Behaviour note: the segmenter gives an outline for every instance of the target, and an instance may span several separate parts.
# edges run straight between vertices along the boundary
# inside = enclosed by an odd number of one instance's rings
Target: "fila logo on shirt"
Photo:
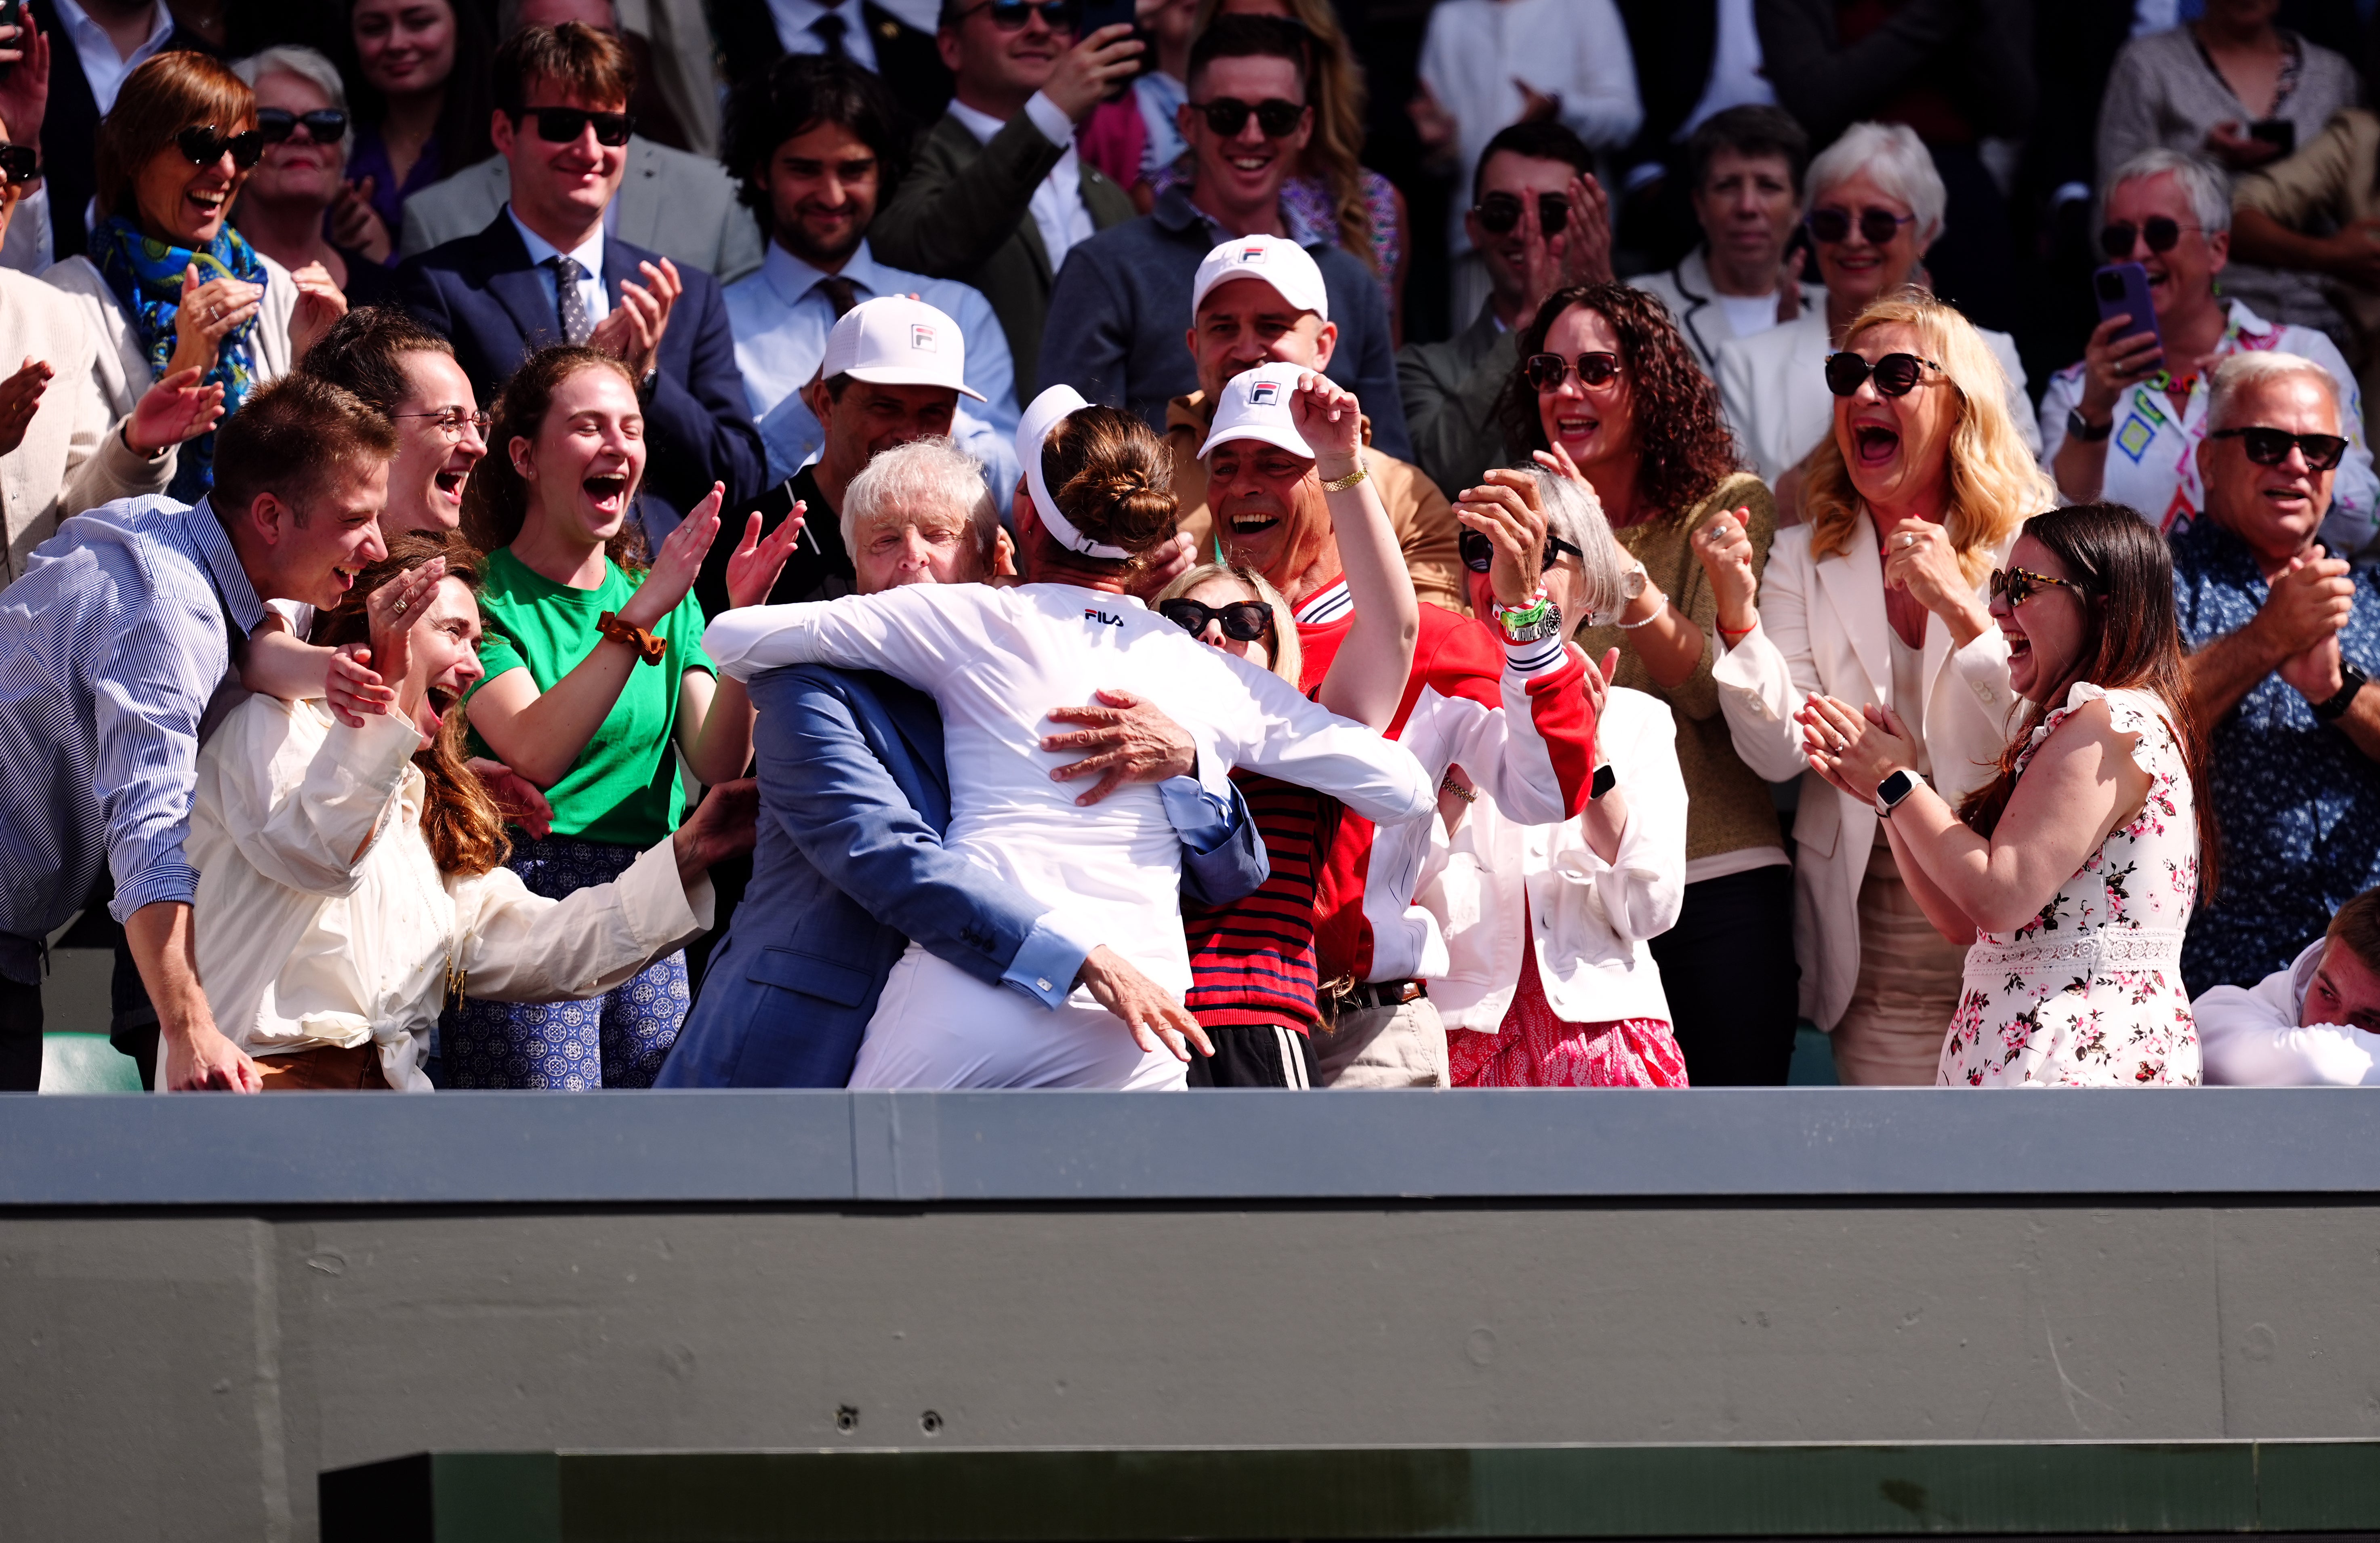
[[[1249,395],[1250,407],[1270,407],[1278,404],[1280,388],[1277,382],[1258,382],[1252,384]]]
[[[929,324],[912,323],[910,327],[911,347],[915,351],[938,352],[935,328]]]
[[[1086,608],[1083,614],[1086,619],[1108,626],[1120,626],[1123,625],[1122,616],[1118,614],[1111,614],[1094,608]]]

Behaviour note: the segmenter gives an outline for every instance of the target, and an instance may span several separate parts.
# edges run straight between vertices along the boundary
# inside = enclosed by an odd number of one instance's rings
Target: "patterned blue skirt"
[[[689,1003],[688,974],[682,951],[658,960],[626,982],[592,999],[537,1004],[467,1001],[459,1011],[450,1008],[441,1022],[442,1086],[454,1088],[573,1089],[651,1087],[676,1037]],[[534,894],[558,899],[587,886],[613,881],[638,859],[641,850],[556,835],[538,842],[516,832],[509,867]]]

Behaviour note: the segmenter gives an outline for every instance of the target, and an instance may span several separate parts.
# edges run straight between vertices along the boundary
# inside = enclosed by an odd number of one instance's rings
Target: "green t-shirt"
[[[638,662],[605,720],[562,780],[547,790],[554,833],[636,848],[649,847],[676,829],[684,812],[684,796],[673,744],[681,677],[689,668],[717,674],[700,644],[706,617],[691,591],[654,631],[667,641],[666,652],[658,666]],[[490,555],[480,599],[485,631],[479,651],[489,681],[524,666],[540,691],[548,690],[602,644],[596,623],[602,613],[619,611],[639,583],[607,559],[602,585],[592,590],[566,588],[533,572],[506,549]],[[475,732],[468,740],[471,753],[494,757]]]

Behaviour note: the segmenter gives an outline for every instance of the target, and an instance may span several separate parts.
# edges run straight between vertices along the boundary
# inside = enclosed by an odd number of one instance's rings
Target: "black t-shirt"
[[[815,479],[815,463],[768,491],[743,510],[723,518],[720,531],[705,559],[695,589],[707,618],[715,618],[728,609],[726,577],[728,560],[742,539],[747,517],[753,507],[763,514],[763,535],[774,530],[796,501],[806,504],[805,529],[766,602],[774,604],[825,600],[855,592],[856,572],[842,540],[838,513],[829,506]]]

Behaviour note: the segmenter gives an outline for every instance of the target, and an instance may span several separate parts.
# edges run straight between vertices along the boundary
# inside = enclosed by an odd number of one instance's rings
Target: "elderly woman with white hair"
[[[351,121],[344,85],[335,65],[320,52],[300,46],[276,46],[236,63],[232,68],[256,93],[256,121],[264,147],[235,205],[233,221],[253,247],[293,272],[320,262],[354,307],[378,303],[392,286],[387,262],[395,243],[364,195],[346,180]]]
[[[1825,362],[1868,304],[1905,287],[1931,288],[1923,265],[1925,253],[1943,234],[1946,189],[1924,142],[1904,124],[1858,123],[1812,161],[1806,176],[1809,204],[1804,219],[1827,292],[1826,306],[1753,337],[1721,343],[1715,371],[1726,417],[1753,468],[1773,487],[1827,438],[1831,425],[1830,398],[1822,388]],[[2024,374],[2013,340],[2005,333],[1977,330],[2008,380],[2008,404],[2028,447],[2038,450]]]
[[[1670,706],[1651,694],[1609,684],[1621,657],[1615,647],[1585,674],[1584,687],[1597,707],[1596,774],[1585,809],[1559,824],[1523,826],[1451,779],[1442,791],[1419,904],[1438,920],[1451,965],[1429,988],[1448,1028],[1450,1080],[1456,1087],[1687,1087],[1688,1077],[1650,942],[1677,923],[1685,896],[1687,796]],[[1554,560],[1541,580],[1563,616],[1580,618],[1577,630],[1606,624],[1628,603],[1624,577],[1632,567],[1586,483],[1542,470],[1535,473]],[[1492,605],[1485,575],[1472,576],[1479,606]]]
[[[2211,423],[2208,410],[2216,366],[2239,352],[2279,351],[2315,361],[2335,381],[2349,452],[2338,468],[2324,538],[2337,552],[2352,554],[2369,545],[2380,518],[2380,480],[2375,478],[2356,379],[2329,337],[2309,327],[2267,322],[2240,300],[2218,298],[2216,284],[2228,268],[2233,204],[2222,176],[2189,155],[2156,148],[2137,155],[2119,169],[2106,195],[2101,247],[2109,263],[2139,262],[2145,273],[2157,331],[2139,333],[2123,315],[2095,328],[2082,360],[2052,375],[2039,409],[2046,464],[2066,502],[2107,501],[2131,506],[2171,536],[2186,530],[2205,504],[2196,453]]]

